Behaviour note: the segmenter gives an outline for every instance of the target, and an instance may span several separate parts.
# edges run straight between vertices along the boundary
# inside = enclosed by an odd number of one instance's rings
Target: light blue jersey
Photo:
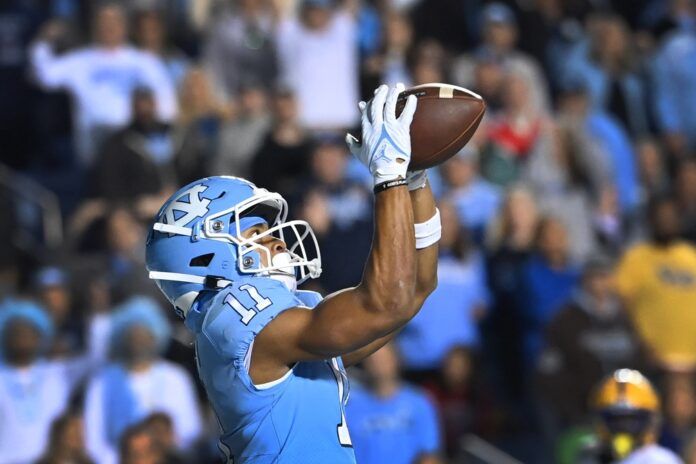
[[[250,277],[238,280],[219,292],[201,296],[188,313],[185,324],[196,334],[196,348],[199,373],[222,429],[220,448],[229,463],[275,463],[332,464],[355,463],[355,458],[345,418],[344,407],[348,397],[349,385],[341,359],[298,363],[282,378],[268,384],[254,385],[248,373],[254,338],[269,322],[286,309],[301,306],[312,308],[321,301],[321,296],[314,292],[297,291],[293,293],[278,281],[261,277]]]

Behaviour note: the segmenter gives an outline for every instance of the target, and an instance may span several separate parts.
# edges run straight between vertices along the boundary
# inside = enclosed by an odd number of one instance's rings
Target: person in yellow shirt
[[[630,315],[639,333],[659,364],[668,370],[690,370],[696,368],[696,248],[679,238],[681,230],[679,211],[676,202],[671,198],[664,197],[652,201],[648,209],[651,238],[628,249],[620,262],[617,272],[617,283],[619,291],[625,300]]]

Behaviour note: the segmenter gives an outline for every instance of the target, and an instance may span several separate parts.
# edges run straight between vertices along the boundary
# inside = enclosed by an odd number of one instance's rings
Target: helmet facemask
[[[206,217],[203,222],[202,234],[204,238],[229,242],[237,246],[237,265],[239,273],[252,275],[293,277],[297,286],[310,278],[317,278],[321,272],[321,258],[316,236],[307,222],[299,220],[286,221],[288,212],[287,202],[278,194],[260,189],[255,195],[231,208]],[[284,242],[287,247],[285,251],[290,258],[278,259],[263,242],[268,240],[269,235]],[[248,237],[243,236],[243,231],[264,222],[270,227],[261,233]]]

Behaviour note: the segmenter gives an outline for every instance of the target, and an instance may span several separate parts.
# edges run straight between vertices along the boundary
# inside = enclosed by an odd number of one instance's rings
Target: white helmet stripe
[[[179,235],[190,236],[194,233],[191,228],[173,225],[158,222],[153,224],[153,229],[160,232],[174,234]]]

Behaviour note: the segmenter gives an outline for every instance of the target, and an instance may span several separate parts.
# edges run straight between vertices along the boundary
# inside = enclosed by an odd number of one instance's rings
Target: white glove
[[[362,115],[362,143],[358,143],[357,139],[350,134],[346,134],[346,141],[352,154],[358,158],[370,171],[373,176],[375,186],[382,183],[398,179],[405,179],[411,155],[411,148],[409,128],[416,110],[417,98],[413,95],[409,96],[400,117],[396,119],[396,104],[398,96],[404,89],[404,84],[398,84],[390,89],[386,85],[382,85],[375,91],[375,95],[369,107],[366,103],[361,101],[359,105]]]

